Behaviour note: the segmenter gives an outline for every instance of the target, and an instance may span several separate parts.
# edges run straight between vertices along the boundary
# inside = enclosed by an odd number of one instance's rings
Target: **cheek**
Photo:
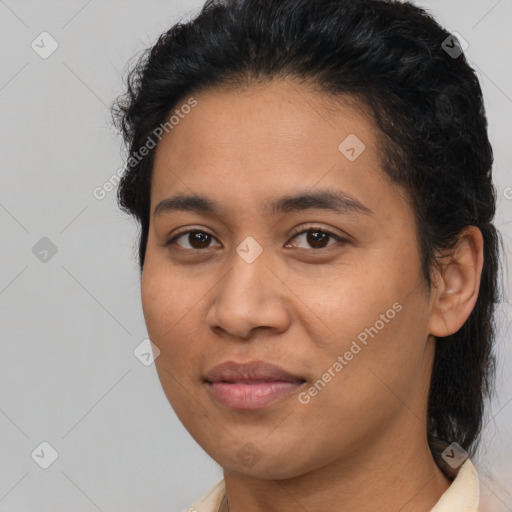
[[[379,381],[378,376],[393,388],[404,389],[421,373],[424,363],[424,351],[428,333],[428,304],[418,271],[414,254],[404,255],[402,259],[386,258],[375,253],[375,258],[370,257],[358,263],[339,270],[326,287],[312,286],[299,292],[308,298],[307,304],[321,322],[315,320],[314,324],[328,326],[308,333],[319,349],[315,370],[319,378],[334,383],[327,386],[332,390],[338,388],[339,394],[322,393],[326,401],[348,400],[347,409],[351,410],[359,404],[357,398],[353,404],[350,397],[361,397],[373,401],[373,397],[390,394],[385,385]],[[306,320],[301,325],[308,325]]]
[[[176,350],[186,342],[185,337],[189,335],[186,326],[195,307],[191,302],[194,298],[197,304],[198,293],[188,287],[182,287],[170,273],[152,265],[145,265],[141,281],[141,298],[144,317],[150,339],[159,347],[162,352],[168,352]]]
[[[153,248],[154,243],[150,237],[148,244],[147,254],[141,278],[141,297],[144,314],[156,324],[166,322],[171,325],[182,315],[187,307],[186,296],[187,292],[191,287],[186,287],[186,272],[173,267],[163,254]]]
[[[205,317],[204,302],[208,290],[200,280],[187,278],[184,272],[179,273],[167,265],[157,265],[154,259],[145,264],[141,282],[141,298],[144,317],[149,338],[160,349],[160,356],[154,361],[165,391],[173,405],[181,401],[183,393],[187,397],[179,383],[186,381],[196,381],[198,377],[198,368],[204,367],[205,349],[204,343]]]
[[[172,306],[172,300],[168,293],[168,289],[164,281],[156,278],[156,275],[152,273],[146,263],[141,280],[141,293],[142,307],[147,329],[151,339],[156,343],[161,340],[165,332],[167,324],[172,325],[169,321],[169,317],[174,309]]]
[[[184,392],[183,383],[197,378],[196,370],[201,357],[200,348],[194,342],[195,329],[192,327],[197,323],[194,317],[195,309],[188,304],[187,297],[195,295],[197,303],[197,295],[192,292],[184,294],[182,287],[177,286],[171,276],[150,265],[145,266],[141,281],[141,295],[143,311],[148,334],[150,339],[160,349],[160,354],[155,360],[155,366],[163,389],[171,405],[183,422],[189,417],[188,406],[189,394]]]
[[[209,409],[203,405],[199,378],[198,369],[204,366],[204,349],[197,343],[198,335],[192,324],[196,323],[192,316],[179,307],[180,301],[170,300],[168,292],[157,284],[161,281],[152,281],[148,280],[142,290],[144,304],[144,312],[149,338],[160,348],[160,355],[155,360],[155,368],[163,391],[168,401],[179,420],[191,435],[199,444],[203,445],[206,432],[212,431],[212,424],[222,424],[222,418],[217,419]],[[209,444],[216,444],[217,440],[210,440]]]
[[[316,274],[309,279],[293,280],[289,278],[290,285],[296,294],[305,303],[297,309],[302,312],[300,322],[317,345],[332,355],[342,354],[349,349],[351,342],[359,336],[362,341],[370,336],[365,329],[369,329],[377,322],[379,331],[388,326],[387,321],[384,325],[379,315],[389,312],[385,320],[389,321],[396,313],[392,306],[403,294],[400,285],[391,278],[389,268],[386,273],[376,261],[357,261],[345,262],[337,268],[331,268],[328,276]]]
[[[336,340],[324,346],[327,356],[318,367],[318,391],[310,390],[319,397],[312,400],[313,406],[331,408],[337,421],[352,422],[351,418],[368,419],[368,423],[382,420],[400,409],[403,403],[410,403],[414,395],[423,387],[428,363],[425,350],[428,333],[428,316],[426,310],[426,299],[420,290],[405,296],[398,293],[383,294],[379,300],[369,297],[367,307],[364,301],[353,307],[353,315],[338,315],[337,322],[339,335]]]

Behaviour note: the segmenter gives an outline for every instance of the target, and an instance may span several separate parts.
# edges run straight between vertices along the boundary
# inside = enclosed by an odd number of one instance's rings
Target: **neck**
[[[323,467],[295,477],[279,480],[254,478],[238,473],[224,471],[227,498],[221,507],[221,511],[238,512],[295,512],[299,509],[315,512],[333,510],[333,503],[339,512],[372,512],[376,511],[428,512],[452,483],[436,465],[427,442],[413,446],[414,439],[424,439],[413,430],[409,436],[392,438],[401,440],[385,448],[375,444]]]

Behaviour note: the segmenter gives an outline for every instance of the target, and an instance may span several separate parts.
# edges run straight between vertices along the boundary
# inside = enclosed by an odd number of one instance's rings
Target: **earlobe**
[[[444,257],[440,264],[440,270],[437,274],[435,283],[437,292],[434,297],[434,302],[431,313],[429,325],[429,333],[437,337],[445,337],[455,333],[463,326],[475,306],[478,296],[483,264],[483,237],[480,230],[474,226],[467,226],[460,234],[457,242],[449,256]]]

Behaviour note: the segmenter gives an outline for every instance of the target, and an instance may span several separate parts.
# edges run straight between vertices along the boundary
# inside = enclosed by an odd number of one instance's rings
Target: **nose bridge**
[[[248,308],[261,300],[260,295],[263,295],[267,287],[261,283],[265,282],[268,286],[268,254],[263,254],[263,247],[251,237],[248,237],[237,246],[231,260],[231,268],[221,288],[224,301],[233,301],[240,306],[244,305]]]
[[[242,288],[251,287],[256,283],[260,281],[264,275],[268,272],[267,266],[269,262],[269,254],[267,249],[263,247],[263,242],[259,236],[259,241],[252,236],[247,236],[240,242],[234,246],[228,260],[229,271],[226,277],[223,281],[223,288],[229,288],[229,293],[239,293]]]
[[[276,288],[278,282],[273,277],[268,268],[270,264],[269,256],[255,240],[248,236],[237,248],[231,259],[231,266],[226,276],[219,282],[215,300],[208,314],[208,321],[211,327],[217,326],[237,337],[247,337],[252,329],[259,327],[265,327],[280,330],[284,329],[288,321],[288,314],[280,293]]]

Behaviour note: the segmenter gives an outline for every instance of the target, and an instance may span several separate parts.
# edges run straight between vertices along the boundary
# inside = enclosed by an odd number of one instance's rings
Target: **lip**
[[[254,361],[242,364],[231,361],[216,366],[207,372],[204,379],[208,389],[212,395],[220,404],[233,409],[252,410],[266,407],[291,394],[306,382],[302,377],[291,373],[275,365],[261,361]]]

